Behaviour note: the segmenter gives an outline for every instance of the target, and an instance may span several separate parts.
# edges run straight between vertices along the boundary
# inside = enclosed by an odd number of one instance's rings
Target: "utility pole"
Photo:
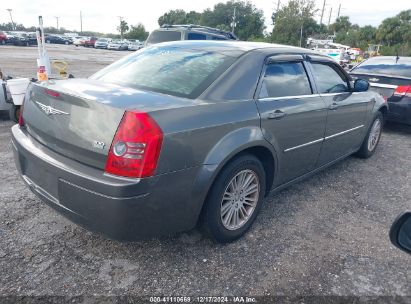
[[[59,29],[59,17],[57,16],[55,16],[56,20],[56,25],[57,27],[56,28],[58,32]]]
[[[320,22],[320,24],[324,23],[322,22],[323,20],[324,12],[325,8],[326,0],[324,0],[322,10]]]
[[[82,15],[82,11],[80,11],[80,32],[82,35],[83,30]]]
[[[9,12],[10,16],[12,25],[12,29],[15,30],[16,28],[14,24],[14,22],[12,16],[12,9],[5,9]]]
[[[236,7],[234,7],[233,17],[231,25],[231,31],[233,34],[236,26]]]
[[[332,7],[331,7],[328,21],[328,28],[330,25],[331,18],[332,12]]]
[[[280,7],[280,0],[278,0],[277,3],[277,8],[276,12],[278,12]]]
[[[303,30],[303,21],[304,23],[303,15],[303,11],[301,11],[301,22],[300,35],[300,39],[299,46],[302,47]]]
[[[122,16],[118,16],[118,17],[120,21],[119,31],[120,31],[121,40],[123,40],[123,36],[122,25],[123,18]]]
[[[341,3],[340,2],[338,10],[337,19],[339,18],[340,14],[341,7]]]

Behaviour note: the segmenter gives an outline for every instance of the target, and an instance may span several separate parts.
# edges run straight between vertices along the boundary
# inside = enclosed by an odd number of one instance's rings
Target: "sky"
[[[42,14],[45,26],[56,26],[56,16],[59,17],[59,26],[80,31],[80,11],[82,11],[83,19],[83,30],[115,33],[119,22],[119,15],[130,24],[143,23],[148,31],[158,28],[157,19],[170,9],[183,9],[187,11],[193,10],[200,12],[207,8],[211,8],[217,3],[225,0],[150,0],[146,1],[132,0],[117,0],[113,1],[101,0],[71,0],[67,1],[55,0],[2,0],[0,12],[0,23],[9,22],[11,17],[6,9],[11,8],[14,23],[21,23],[27,26],[38,25],[38,16]],[[411,9],[411,0],[393,0],[389,1],[377,0],[326,0],[323,23],[327,24],[332,9],[331,24],[336,18],[339,5],[341,3],[341,10],[340,15],[349,15],[351,22],[361,25],[369,25],[378,26],[383,19],[396,15],[402,10]],[[278,0],[250,0],[255,6],[264,12],[267,30],[271,31],[271,14],[276,9]],[[324,0],[316,0],[317,8],[321,10]],[[285,5],[289,0],[280,0],[280,5]],[[321,13],[317,13],[316,17],[319,22]]]

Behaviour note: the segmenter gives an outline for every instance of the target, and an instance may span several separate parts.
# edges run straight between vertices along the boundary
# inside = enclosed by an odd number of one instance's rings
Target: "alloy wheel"
[[[381,132],[381,123],[380,119],[376,119],[374,122],[370,131],[370,134],[368,140],[368,149],[369,151],[373,151],[374,150],[378,143]]]
[[[221,203],[221,208],[220,212],[221,216],[221,220],[224,227],[229,230],[236,230],[245,225],[252,215],[258,203],[260,190],[260,184],[258,176],[254,171],[247,169],[248,170],[243,170],[236,174],[230,181],[225,189]]]

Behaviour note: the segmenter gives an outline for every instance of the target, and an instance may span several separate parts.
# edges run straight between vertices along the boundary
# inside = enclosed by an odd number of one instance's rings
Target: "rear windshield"
[[[177,96],[192,98],[196,98],[220,75],[235,61],[235,58],[221,53],[202,50],[193,50],[167,46],[161,47],[154,46],[132,54],[116,62],[91,76],[92,79],[98,79],[104,81],[123,84],[141,89]]]
[[[147,44],[154,44],[164,42],[172,41],[176,41],[181,40],[181,32],[179,31],[153,31],[147,40]]]
[[[361,73],[368,74],[393,75],[391,76],[407,77],[411,78],[411,62],[401,62],[401,58],[396,64],[395,59],[390,60],[379,61],[375,60],[368,60],[364,62],[352,70],[351,72],[361,74]]]

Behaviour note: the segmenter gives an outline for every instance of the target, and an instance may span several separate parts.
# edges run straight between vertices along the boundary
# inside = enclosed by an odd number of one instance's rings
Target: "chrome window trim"
[[[320,96],[335,96],[345,94],[352,93],[348,91],[346,92],[330,93],[320,93]]]
[[[270,101],[281,100],[298,99],[305,98],[320,97],[320,94],[310,94],[308,95],[301,95],[291,96],[275,97],[271,97],[259,98],[258,101]]]
[[[370,83],[369,82],[370,86],[374,87],[385,88],[396,89],[398,86],[397,85],[383,84],[371,82]]]
[[[318,143],[323,142],[324,140],[324,138],[320,138],[322,139],[319,139],[305,143],[304,144],[292,147],[285,150],[284,151],[284,152],[288,152],[304,147]]]
[[[360,126],[355,127],[341,132],[330,135],[324,138],[324,140],[326,140],[334,138],[351,132],[364,127],[364,125],[360,125]]]

